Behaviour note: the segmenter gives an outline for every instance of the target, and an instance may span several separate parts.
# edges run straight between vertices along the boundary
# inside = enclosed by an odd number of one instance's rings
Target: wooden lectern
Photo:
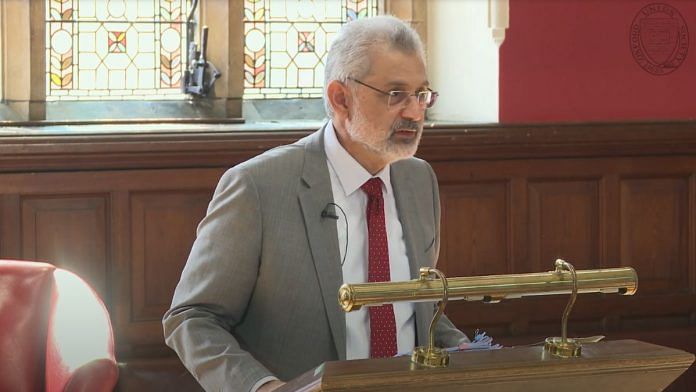
[[[317,368],[289,382],[277,392],[336,392],[483,391],[497,392],[538,391],[662,391],[694,362],[694,355],[683,351],[633,340],[622,340],[582,344],[583,338],[567,338],[568,317],[579,293],[599,292],[632,295],[637,291],[637,274],[631,267],[578,271],[563,259],[556,259],[554,271],[540,273],[446,278],[441,271],[428,267],[421,267],[419,279],[402,282],[377,282],[343,285],[339,290],[338,301],[346,313],[362,307],[402,301],[439,301],[437,311],[430,325],[428,346],[416,347],[411,357],[326,362]],[[450,353],[434,346],[434,328],[449,299],[479,300],[494,302],[509,298],[570,293],[571,297],[564,311],[561,324],[562,337],[548,337],[542,346],[526,346],[493,350]]]
[[[337,361],[326,362],[319,367],[296,378],[277,391],[282,392],[348,391],[357,392],[378,391],[382,392],[395,391],[401,392],[418,391],[488,391],[492,392],[533,391],[575,391],[579,392],[618,391],[659,391],[664,389],[689,367],[694,362],[694,355],[683,351],[634,340],[616,340],[583,345],[582,356],[577,358],[560,358],[552,356],[542,346],[507,348],[495,350],[451,353],[449,366],[445,368],[424,368],[412,364],[409,357],[365,360]]]

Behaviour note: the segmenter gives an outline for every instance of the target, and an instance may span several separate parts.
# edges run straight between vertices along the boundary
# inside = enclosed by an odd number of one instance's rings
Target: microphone
[[[339,221],[339,218],[335,210],[337,207],[341,212],[345,221],[345,250],[343,254],[343,258],[341,261],[341,267],[343,267],[348,251],[348,221],[347,216],[345,212],[341,206],[330,201],[324,208],[321,213],[321,218],[328,218]],[[331,208],[332,205],[335,208]]]
[[[335,213],[330,210],[330,208],[333,203],[328,203],[330,204],[327,204],[321,213],[321,217],[324,218],[328,218],[336,220],[340,219],[339,218]]]

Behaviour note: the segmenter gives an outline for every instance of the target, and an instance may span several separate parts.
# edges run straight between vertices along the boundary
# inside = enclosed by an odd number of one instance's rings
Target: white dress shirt
[[[324,144],[329,169],[334,203],[341,208],[333,207],[338,218],[336,222],[342,267],[343,281],[347,283],[361,283],[368,281],[368,236],[366,215],[367,195],[359,188],[373,176],[364,168],[345,150],[336,137],[333,125],[329,122],[324,131]],[[390,165],[386,167],[376,175],[383,181],[383,191],[391,280],[400,281],[412,279],[403,236],[403,230],[397,212],[394,195],[390,179]],[[346,314],[346,349],[347,359],[369,359],[370,349],[370,337],[369,314],[366,307]],[[415,345],[415,320],[414,305],[408,302],[393,303],[397,333],[397,353],[411,353]],[[270,376],[258,381],[250,391],[255,392],[264,384],[278,378]]]
[[[362,283],[368,281],[368,235],[366,215],[367,196],[360,187],[373,176],[350,155],[338,141],[333,125],[329,121],[324,132],[324,143],[330,175],[334,202],[339,208],[333,207],[338,218],[336,222],[344,283]],[[390,180],[390,166],[388,165],[375,176],[382,179],[391,281],[402,281],[412,279],[403,236],[403,229],[397,213],[393,189]],[[346,314],[346,347],[347,359],[362,359],[369,358],[370,350],[370,337],[369,314],[366,307]],[[393,305],[397,332],[397,353],[411,352],[415,345],[415,317],[413,303],[400,302]]]

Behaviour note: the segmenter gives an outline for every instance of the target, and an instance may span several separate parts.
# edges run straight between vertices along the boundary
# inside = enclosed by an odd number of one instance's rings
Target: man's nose
[[[425,109],[418,101],[418,97],[413,95],[408,97],[404,107],[401,112],[401,116],[412,121],[421,121],[424,117]]]

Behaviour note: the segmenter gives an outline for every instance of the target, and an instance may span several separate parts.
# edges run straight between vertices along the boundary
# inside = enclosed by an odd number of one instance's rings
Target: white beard
[[[352,121],[347,124],[347,133],[352,140],[364,146],[369,150],[379,154],[383,157],[390,163],[415,156],[422,134],[423,129],[422,125],[418,125],[416,137],[411,139],[397,139],[395,135],[396,130],[405,127],[401,121],[394,122],[385,137],[385,132],[374,129],[361,113],[360,110],[356,110]]]

